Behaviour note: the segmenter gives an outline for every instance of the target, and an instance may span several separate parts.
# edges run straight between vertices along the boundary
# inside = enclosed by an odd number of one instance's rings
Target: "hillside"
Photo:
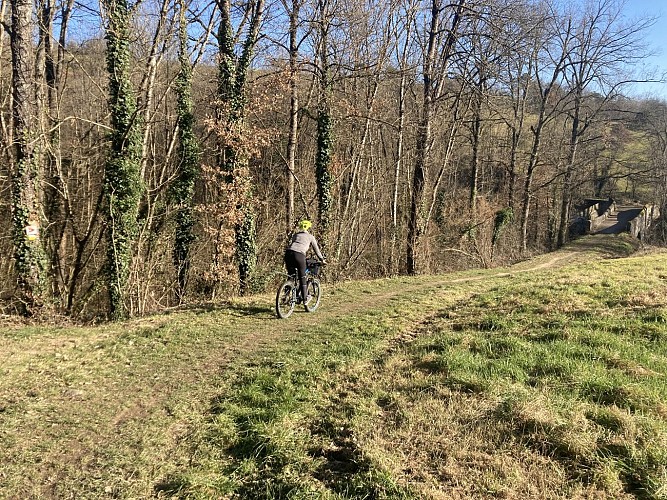
[[[289,320],[274,320],[271,295],[204,306],[124,323],[89,327],[5,326],[0,334],[0,498],[406,498],[667,498],[667,252],[635,252],[630,239],[600,234],[578,240],[563,250],[505,269],[324,285],[323,305],[314,315],[297,311]]]

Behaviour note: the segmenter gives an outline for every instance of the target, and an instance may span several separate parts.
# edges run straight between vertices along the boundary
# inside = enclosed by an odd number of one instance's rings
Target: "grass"
[[[0,333],[0,463],[0,498],[265,498],[316,499],[531,498],[667,498],[667,253],[655,253],[626,258],[634,251],[627,239],[582,239],[569,248],[505,270],[477,271],[453,275],[390,279],[325,286],[324,304],[316,314],[297,313],[287,321],[273,320],[269,296],[96,328],[9,328]]]
[[[663,498],[667,496],[667,406],[667,347],[666,343],[664,255],[596,264],[522,276],[521,280],[489,286],[436,315],[418,339],[382,363],[381,384],[398,403],[387,419],[394,423],[396,408],[400,408],[402,425],[381,425],[366,430],[378,457],[401,455],[400,465],[391,471],[396,478],[402,476],[407,462],[412,476],[418,467],[424,480],[419,482],[423,495],[437,497],[436,491],[446,491],[454,498],[460,489],[470,498],[489,496],[570,498],[591,496],[596,492],[607,497]],[[460,468],[460,462],[467,463],[463,486],[439,478],[456,476],[448,468]],[[417,435],[424,439],[417,451],[409,436]],[[448,450],[440,460],[433,460],[443,449]],[[435,424],[433,414],[446,416]],[[539,477],[532,477],[539,462]]]

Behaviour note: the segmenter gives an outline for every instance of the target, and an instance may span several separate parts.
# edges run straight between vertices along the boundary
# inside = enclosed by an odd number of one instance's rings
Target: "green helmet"
[[[309,229],[312,225],[312,222],[306,219],[302,220],[298,223],[299,230],[305,231]]]

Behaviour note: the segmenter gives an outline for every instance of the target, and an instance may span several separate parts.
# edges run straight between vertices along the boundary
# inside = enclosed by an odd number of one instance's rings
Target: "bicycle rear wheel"
[[[291,280],[287,280],[278,288],[276,296],[276,313],[279,318],[285,319],[289,317],[294,310],[295,304],[294,295],[294,284]]]
[[[313,312],[319,307],[321,299],[321,290],[320,281],[316,278],[309,278],[307,285],[307,291],[309,299],[304,303],[305,310],[308,312]]]

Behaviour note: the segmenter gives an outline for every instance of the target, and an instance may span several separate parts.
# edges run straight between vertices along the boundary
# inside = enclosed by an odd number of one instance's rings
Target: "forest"
[[[582,199],[607,198],[667,207],[667,102],[633,93],[639,82],[662,81],[663,75],[645,64],[654,47],[645,45],[645,32],[656,19],[626,17],[617,0],[215,0],[102,0],[99,4],[61,0],[2,0],[0,48],[0,233],[0,313],[36,317],[64,316],[86,321],[143,315],[182,305],[272,290],[283,269],[284,246],[300,218],[310,218],[328,260],[327,277],[338,279],[415,275],[508,264],[565,245]],[[649,238],[658,245],[665,240],[665,228],[659,220]]]

